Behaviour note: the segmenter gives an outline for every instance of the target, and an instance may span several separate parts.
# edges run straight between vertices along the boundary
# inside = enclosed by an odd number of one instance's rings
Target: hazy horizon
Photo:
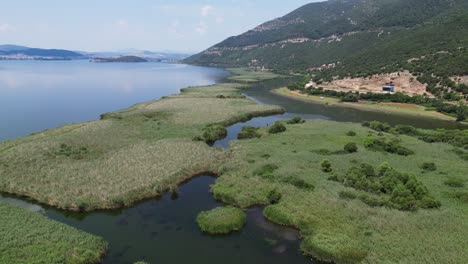
[[[137,3],[120,0],[113,1],[107,0],[98,2],[87,0],[75,2],[48,0],[42,1],[18,0],[3,3],[0,12],[0,44],[11,44],[39,48],[77,50],[91,52],[116,51],[130,49],[192,53],[201,51],[221,41],[230,36],[238,35],[264,22],[284,15],[310,2],[318,2],[318,0],[304,0],[274,1],[261,0],[253,2],[248,0],[198,1],[183,0],[177,2],[165,0],[150,1],[146,0]]]

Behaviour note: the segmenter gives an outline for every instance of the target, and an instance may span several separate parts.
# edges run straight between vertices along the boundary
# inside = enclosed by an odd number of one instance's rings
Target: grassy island
[[[103,114],[99,121],[68,125],[34,134],[23,138],[0,143],[0,191],[29,197],[43,203],[67,210],[84,211],[115,208],[127,206],[141,199],[156,196],[195,175],[206,172],[218,173],[225,162],[227,157],[224,152],[213,148],[206,144],[224,136],[226,126],[258,116],[284,113],[283,109],[277,106],[259,105],[241,95],[241,90],[249,86],[245,84],[233,83],[224,83],[208,86],[183,89],[180,94],[166,97],[160,100],[142,103],[120,111]]]
[[[364,125],[326,121],[284,122],[286,132],[271,134],[266,127],[255,131],[260,135],[232,143],[229,151],[233,158],[226,165],[226,173],[221,176],[212,188],[215,197],[224,202],[241,207],[248,207],[259,204],[266,205],[264,216],[277,223],[298,228],[304,238],[301,248],[304,253],[323,260],[339,263],[369,262],[414,263],[440,262],[463,263],[468,257],[468,249],[464,246],[468,231],[467,185],[468,181],[468,164],[456,144],[467,144],[468,135],[460,132],[454,144],[440,143],[434,137],[437,133],[422,130],[419,137],[385,132],[391,129],[376,122]],[[440,141],[449,141],[440,136]],[[407,131],[402,126],[399,131]]]
[[[0,263],[65,263],[78,264],[99,263],[107,248],[107,243],[102,239],[75,229],[66,225],[50,220],[38,213],[0,202]]]
[[[233,207],[219,207],[208,211],[200,212],[196,219],[199,226],[202,231],[209,234],[226,234],[230,233],[234,231],[238,231],[242,229],[246,222],[246,215],[241,209]]]
[[[378,102],[367,101],[353,102],[342,102],[339,98],[315,95],[311,95],[291,90],[287,88],[280,88],[272,91],[274,93],[283,96],[307,102],[310,102],[342,107],[354,108],[367,111],[373,111],[418,116],[434,118],[444,120],[455,121],[455,117],[450,116],[433,110],[428,110],[426,107],[419,105],[407,103]]]

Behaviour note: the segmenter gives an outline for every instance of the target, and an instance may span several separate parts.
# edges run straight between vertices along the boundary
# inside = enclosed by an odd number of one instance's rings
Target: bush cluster
[[[274,172],[279,168],[277,165],[273,164],[267,164],[263,166],[254,171],[254,174],[263,178],[271,181],[280,182],[294,186],[299,189],[312,190],[314,189],[314,185],[311,184],[300,178],[293,176],[282,177],[274,175]]]
[[[451,145],[468,149],[468,130],[466,129],[458,130],[460,129],[453,129],[449,130],[445,129],[429,130],[420,130],[415,128],[411,126],[403,125],[397,125],[393,127],[386,123],[375,121],[371,122],[365,122],[362,124],[364,127],[368,127],[376,131],[383,132],[412,136],[417,137],[421,140],[428,143],[434,143],[439,142],[451,144]]]
[[[421,165],[421,169],[422,169],[426,171],[436,171],[437,169],[437,167],[435,163],[433,162],[425,162]]]
[[[450,187],[459,188],[463,188],[465,185],[464,180],[460,178],[452,177],[450,177],[444,181],[444,184]]]
[[[361,164],[360,166],[350,168],[344,176],[333,176],[328,179],[343,183],[345,186],[368,192],[377,196],[362,195],[358,198],[362,201],[371,206],[386,206],[392,208],[403,210],[415,210],[418,208],[438,208],[441,204],[430,195],[426,187],[412,175],[406,173],[402,173],[392,168],[386,162],[376,169],[372,166],[368,164]]]
[[[204,129],[203,127],[203,132],[201,136],[197,136],[193,139],[196,141],[202,141],[208,143],[206,144],[211,144],[218,140],[223,138],[227,136],[227,129],[223,125],[215,124],[210,124],[212,125],[207,125]]]
[[[305,123],[305,120],[300,117],[294,117],[286,122],[288,123],[286,124],[300,124]]]
[[[384,139],[380,138],[377,138],[373,136],[368,136],[365,141],[364,144],[366,148],[375,151],[379,151],[386,152],[403,156],[407,156],[412,155],[415,153],[413,151],[405,147],[400,145],[400,141],[397,139],[393,139],[388,141]]]
[[[344,147],[344,151],[348,153],[354,153],[358,151],[358,147],[357,147],[356,143],[347,143]]]
[[[88,148],[84,147],[76,147],[68,145],[64,143],[61,143],[59,147],[53,154],[55,156],[63,156],[68,157],[79,160],[84,159],[89,153],[89,152]]]
[[[276,134],[281,133],[286,131],[286,127],[285,126],[282,122],[278,121],[277,121],[269,128],[268,132],[271,134]]]
[[[260,138],[261,136],[262,135],[258,132],[259,128],[254,127],[250,126],[246,126],[242,128],[241,132],[239,132],[238,137],[239,140],[246,139]]]
[[[321,168],[323,172],[329,173],[333,171],[331,163],[329,160],[323,160],[321,163]]]

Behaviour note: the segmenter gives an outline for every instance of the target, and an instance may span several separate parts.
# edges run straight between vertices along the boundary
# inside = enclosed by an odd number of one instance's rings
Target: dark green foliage
[[[354,153],[358,151],[358,147],[357,147],[356,143],[347,143],[344,147],[344,151],[346,151],[348,153]]]
[[[201,137],[202,140],[207,143],[213,143],[217,140],[224,138],[227,134],[227,130],[224,126],[216,124],[212,124],[214,125],[210,125],[206,126],[203,130],[203,133]]]
[[[255,171],[254,174],[264,178],[273,178],[273,172],[277,170],[279,168],[277,165],[273,164],[267,164],[263,166]]]
[[[358,199],[371,206],[386,206],[392,208],[403,210],[415,210],[418,208],[423,208],[427,209],[440,207],[440,203],[429,195],[427,188],[412,175],[399,172],[392,168],[387,163],[383,163],[376,171],[370,164],[362,164],[358,167],[353,167],[348,170],[344,177],[332,176],[330,180],[341,182],[346,186],[374,194],[374,195],[361,194]]]
[[[294,117],[286,122],[288,123],[286,124],[300,124],[305,123],[305,120],[300,117]]]
[[[268,132],[271,134],[276,134],[281,133],[286,131],[286,127],[285,126],[282,122],[278,121],[277,121],[269,128]]]
[[[332,172],[332,166],[329,160],[323,160],[321,163],[321,167],[322,171],[328,173]]]
[[[241,132],[238,135],[238,139],[247,139],[260,138],[261,136],[262,135],[258,132],[259,128],[248,126],[244,126],[246,127],[243,127]]]
[[[59,148],[59,149],[52,153],[52,155],[57,157],[60,156],[68,157],[79,160],[86,158],[89,153],[89,152],[88,148],[83,146],[81,147],[77,147],[68,145],[64,143],[62,143]]]
[[[407,148],[400,145],[400,141],[397,139],[392,139],[387,141],[386,139],[382,138],[377,138],[373,136],[368,136],[365,141],[364,143],[365,147],[371,150],[376,151],[381,151],[399,155],[403,156],[407,156],[415,154],[414,153],[413,151]]]
[[[282,178],[281,181],[285,183],[290,184],[300,189],[311,190],[315,189],[313,188],[315,187],[311,184],[307,182],[302,179],[293,176],[289,176],[285,178]]]
[[[457,199],[461,201],[461,202],[468,203],[468,192],[466,191],[455,191],[457,192],[453,192],[449,193],[450,196]]]
[[[385,203],[379,198],[367,195],[368,194],[362,194],[358,196],[359,200],[360,200],[366,204],[372,207],[379,207],[384,205]]]
[[[268,193],[267,198],[270,204],[274,204],[278,203],[281,199],[282,195],[277,189],[273,189]]]
[[[456,121],[464,121],[466,118],[468,114],[467,108],[466,104],[462,101],[461,100],[456,110]]]
[[[433,162],[425,162],[421,165],[421,169],[422,169],[426,171],[436,171],[437,169],[437,167],[435,163]]]
[[[351,200],[355,199],[359,196],[354,192],[350,191],[340,191],[339,194],[340,199]]]
[[[349,131],[345,134],[348,136],[353,137],[357,135],[356,132],[352,131]]]
[[[465,185],[465,181],[463,179],[454,177],[451,177],[444,181],[444,183],[445,185],[456,188],[463,188]]]
[[[383,131],[396,134],[403,134],[418,137],[419,139],[428,143],[434,143],[439,142],[451,144],[451,145],[468,149],[468,129],[459,130],[457,129],[453,129],[449,130],[445,129],[429,130],[421,130],[410,126],[406,126],[398,125],[394,127],[389,126],[388,124],[377,121],[370,122],[365,122],[362,124],[364,127],[368,127],[377,131]],[[456,153],[462,156],[464,153]]]

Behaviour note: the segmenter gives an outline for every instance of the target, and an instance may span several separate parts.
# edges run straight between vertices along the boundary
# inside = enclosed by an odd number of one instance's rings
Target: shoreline
[[[382,103],[376,103],[365,101],[363,102],[371,104],[342,102],[336,98],[320,96],[300,95],[293,94],[293,92],[288,89],[283,87],[278,89],[271,90],[270,92],[279,96],[296,100],[302,101],[308,103],[312,103],[332,106],[346,108],[352,108],[365,111],[376,112],[380,112],[392,114],[396,114],[422,117],[435,119],[447,121],[455,122],[455,118],[435,111],[415,110],[416,112],[412,112],[411,108],[423,108],[423,106],[416,105],[412,104],[392,103],[388,103],[387,105],[382,105]],[[410,107],[408,108],[396,108],[398,105],[402,106],[402,105]],[[462,124],[466,124],[466,122],[461,122]]]

